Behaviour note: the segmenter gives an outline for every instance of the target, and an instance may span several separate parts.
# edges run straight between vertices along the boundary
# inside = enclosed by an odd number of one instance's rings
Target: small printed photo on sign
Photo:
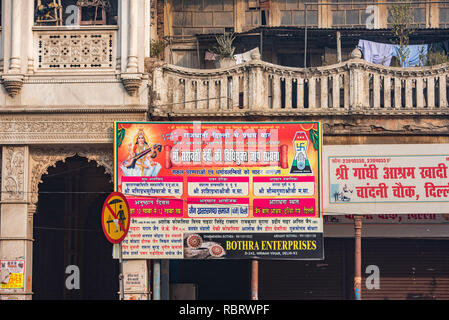
[[[346,184],[331,184],[330,187],[330,193],[331,195],[330,202],[350,202],[352,197],[354,196],[354,187],[345,183]]]
[[[188,233],[184,235],[184,258],[189,259],[212,259],[223,258],[226,254],[225,250],[220,243],[217,242],[204,240],[201,235],[197,234],[188,234]]]

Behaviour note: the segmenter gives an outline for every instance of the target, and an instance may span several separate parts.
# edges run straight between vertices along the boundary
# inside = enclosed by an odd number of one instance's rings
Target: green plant
[[[155,58],[160,58],[160,54],[162,53],[166,46],[165,41],[159,39],[157,40],[151,40],[150,45],[150,57]]]
[[[410,52],[408,47],[409,43],[409,38],[411,34],[415,31],[413,25],[413,9],[410,2],[406,2],[409,0],[399,0],[399,3],[394,4],[388,9],[389,15],[388,19],[392,26],[392,31],[395,41],[398,45],[397,53],[399,60],[401,66],[406,64],[409,58]]]
[[[427,54],[426,64],[424,65],[428,66],[432,66],[449,62],[449,56],[440,52],[435,52],[429,51]]]
[[[421,67],[426,65],[428,60],[428,53],[425,53],[424,47],[421,47],[419,51],[419,66]]]
[[[324,56],[322,54],[321,59],[321,66],[328,66],[329,64],[326,60]]]
[[[234,33],[226,33],[226,31],[223,35],[217,36],[215,37],[218,44],[213,47],[213,52],[218,55],[220,59],[225,58],[233,58],[234,54],[235,48],[233,45],[233,41],[235,40],[235,36]]]

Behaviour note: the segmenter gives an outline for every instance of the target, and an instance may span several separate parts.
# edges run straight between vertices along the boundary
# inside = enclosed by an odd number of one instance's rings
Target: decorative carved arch
[[[90,146],[88,147],[73,148],[63,147],[50,147],[30,148],[31,166],[30,197],[30,201],[32,205],[36,206],[38,201],[39,184],[42,182],[42,176],[48,173],[48,168],[56,166],[57,162],[61,161],[64,163],[66,159],[77,155],[86,158],[88,162],[95,161],[98,167],[102,166],[110,177],[110,181],[113,182],[113,153],[110,148],[95,146]]]

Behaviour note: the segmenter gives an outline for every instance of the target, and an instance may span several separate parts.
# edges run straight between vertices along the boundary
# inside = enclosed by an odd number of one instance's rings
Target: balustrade
[[[159,66],[155,73],[153,86],[159,99],[153,101],[152,112],[162,115],[188,115],[199,114],[207,116],[221,114],[233,115],[254,114],[279,115],[348,114],[403,114],[408,112],[414,114],[422,112],[449,113],[448,102],[448,64],[430,67],[404,68],[388,67],[372,64],[360,59],[352,59],[345,62],[333,65],[303,69],[286,67],[255,60],[224,69],[209,69],[205,70],[184,68],[166,64]]]

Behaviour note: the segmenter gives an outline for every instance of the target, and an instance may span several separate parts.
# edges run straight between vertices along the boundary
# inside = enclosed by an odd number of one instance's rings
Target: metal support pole
[[[354,288],[355,300],[361,300],[362,292],[362,288],[361,281],[362,283],[361,272],[361,246],[362,224],[362,215],[355,215],[354,218],[355,241],[355,261],[354,268],[355,266],[354,275]]]
[[[337,62],[340,63],[342,62],[341,47],[341,35],[340,31],[337,31],[337,36],[336,34],[337,40]]]
[[[251,300],[258,300],[258,261],[259,260],[255,259],[253,261],[252,259],[251,272]]]
[[[153,260],[153,300],[161,300],[160,272],[160,260]]]
[[[120,300],[124,300],[124,279],[123,268],[122,249],[122,244],[120,241],[119,246],[119,265],[120,270],[119,277],[120,297]]]
[[[169,300],[169,260],[165,259],[166,260],[161,260],[161,300]]]
[[[197,37],[196,41],[197,49],[196,47],[197,51],[197,55],[198,69],[202,68],[201,67],[200,56],[199,41]]]
[[[307,3],[304,3],[305,9],[305,29],[304,46],[304,68],[307,68]]]
[[[152,300],[152,290],[151,292],[152,286],[152,273],[151,260],[146,260],[147,265],[148,279],[148,300]]]

